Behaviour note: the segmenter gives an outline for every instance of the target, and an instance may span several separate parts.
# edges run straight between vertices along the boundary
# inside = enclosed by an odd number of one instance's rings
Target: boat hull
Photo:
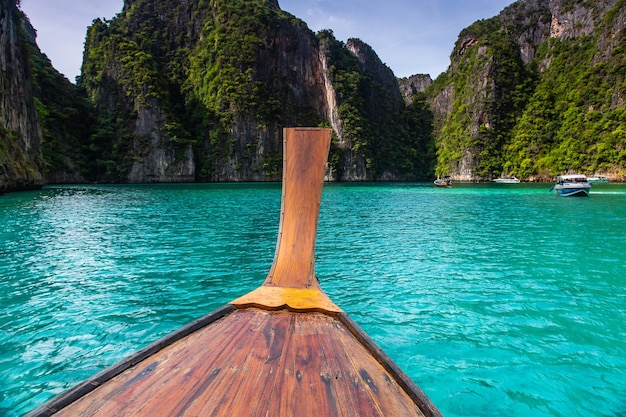
[[[519,179],[515,177],[510,177],[512,178],[498,178],[493,180],[493,182],[500,184],[516,184],[520,183],[520,180]]]
[[[564,197],[588,197],[590,189],[590,187],[583,187],[571,188],[569,187],[565,188],[561,188],[555,187],[554,192],[558,195]]]
[[[55,417],[131,415],[136,416],[231,416],[235,417],[266,416],[293,416],[310,417],[395,415],[441,417],[439,412],[424,394],[345,313],[329,315],[317,312],[268,311],[256,308],[241,309],[228,305],[148,347],[53,400],[31,413],[26,417]]]

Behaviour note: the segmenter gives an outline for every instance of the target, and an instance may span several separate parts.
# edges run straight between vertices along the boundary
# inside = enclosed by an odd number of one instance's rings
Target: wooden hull
[[[449,181],[434,180],[434,184],[436,187],[445,188],[451,188],[451,182]]]
[[[27,416],[242,416],[308,416],[312,417],[337,416],[436,416],[440,415],[423,393],[392,362],[347,315],[310,312],[293,312],[285,309],[270,311],[253,308],[238,309],[230,305],[155,343],[33,412]]]

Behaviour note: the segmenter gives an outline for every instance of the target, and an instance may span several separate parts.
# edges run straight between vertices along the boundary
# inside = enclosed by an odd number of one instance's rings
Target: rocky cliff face
[[[1,1],[0,7],[0,85],[0,192],[34,188],[40,188],[43,184],[41,148],[41,133],[32,88],[27,52],[24,46],[27,36],[34,40],[34,30],[23,18],[14,1]]]
[[[335,130],[327,179],[338,181],[387,180],[413,179],[431,176],[430,113],[421,103],[404,102],[397,79],[367,44],[352,38],[346,45],[334,39],[331,31],[315,35],[302,21],[280,10],[277,0],[188,2],[144,0],[126,0],[122,12],[110,21],[96,19],[87,32],[82,73],[75,87],[54,70],[35,44],[35,32],[14,5],[3,2],[3,41],[8,44],[3,60],[3,116],[6,120],[1,147],[3,190],[37,187],[47,182],[144,182],[239,181],[280,180],[282,167],[282,127],[330,125]],[[411,82],[407,88],[424,89]],[[27,42],[18,41],[26,32]],[[40,113],[38,119],[33,93]],[[408,125],[424,127],[417,130]]]
[[[115,126],[117,143],[127,140],[133,144],[123,154],[118,153],[116,160],[129,182],[186,182],[198,180],[219,181],[260,181],[281,179],[282,125],[296,125],[305,122],[316,124],[330,111],[325,99],[328,86],[323,84],[323,68],[314,36],[304,25],[283,17],[276,1],[269,1],[263,6],[275,24],[271,27],[251,28],[250,37],[259,36],[254,50],[246,51],[237,31],[228,27],[229,22],[224,20],[226,6],[216,2],[200,7],[195,3],[185,3],[126,0],[122,15],[109,24],[98,23],[91,28],[87,43],[85,85],[95,99],[100,113],[123,112]],[[253,55],[239,58],[237,50],[211,51],[217,46],[207,41],[223,28],[223,43],[239,44],[242,52]],[[133,42],[133,50],[124,50],[122,44]],[[245,72],[246,81],[232,80],[241,76],[241,71]],[[114,33],[124,33],[124,39],[114,39]],[[144,46],[146,38],[154,38],[156,42]],[[137,74],[149,73],[143,80],[137,80]],[[116,143],[106,146],[114,153]],[[253,15],[260,12],[258,8],[247,12]],[[225,90],[225,83],[232,83],[229,92]],[[134,63],[132,55],[144,58]],[[308,120],[302,120],[305,113],[309,113]],[[223,74],[233,70],[239,73]]]
[[[602,65],[622,68],[617,47],[623,42],[625,8],[620,0],[605,0],[594,2],[575,2],[564,0],[521,0],[504,9],[499,16],[476,23],[462,31],[455,46],[446,78],[431,92],[430,103],[434,113],[439,157],[438,174],[451,174],[453,179],[469,181],[488,180],[509,170],[530,179],[550,180],[561,156],[570,153],[565,147],[574,121],[560,121],[555,117],[543,121],[543,127],[538,127],[538,120],[554,111],[549,107],[570,108],[571,114],[581,113],[579,117],[585,119],[588,110],[600,108],[602,98],[587,98],[588,104],[574,102],[556,85],[567,84],[566,78],[577,71],[598,74],[589,82],[612,78],[602,70]],[[609,170],[620,165],[619,161],[595,162],[590,158],[584,163],[577,163],[563,156],[562,168],[593,172],[602,166]],[[567,63],[566,48],[594,50],[595,56],[587,62]],[[609,113],[620,106],[618,98],[607,112],[607,126],[619,125],[619,115]],[[619,88],[609,85],[597,87],[608,90],[606,94],[620,97]],[[552,68],[557,57],[562,70],[556,74]],[[585,86],[572,83],[569,87],[581,90]],[[553,168],[542,168],[541,157]],[[592,138],[585,139],[589,147],[595,146]],[[546,107],[542,114],[533,109]],[[532,129],[538,130],[533,136]]]
[[[180,51],[188,51],[191,44],[190,39],[199,37],[202,21],[187,25],[180,23],[189,21],[189,15],[194,10],[188,5],[173,9],[170,2],[150,4],[145,2],[127,0],[118,19],[124,20],[124,27],[117,27],[111,22],[96,21],[88,32],[81,84],[87,89],[95,105],[99,120],[95,129],[104,133],[97,135],[94,144],[103,163],[97,170],[96,181],[106,181],[140,183],[171,182],[189,182],[195,180],[195,162],[191,143],[183,137],[179,137],[178,121],[166,107],[168,103],[168,85],[162,87],[155,66],[158,56],[154,57],[152,53],[160,53],[158,45],[149,45],[146,51],[132,37],[111,39],[122,32],[143,31],[147,25],[143,17],[149,13],[154,19],[149,22],[152,33],[160,33],[154,39],[162,39],[174,36],[180,38]],[[180,94],[180,86],[171,86],[173,94]],[[167,91],[156,91],[159,87]]]
[[[133,110],[136,114],[136,119],[134,125],[134,137],[132,143],[133,153],[139,155],[132,164],[127,180],[132,183],[157,183],[180,182],[191,182],[195,180],[195,167],[193,157],[193,151],[190,144],[176,150],[168,145],[170,139],[162,127],[168,120],[165,113],[161,108],[157,100],[143,96],[136,98],[133,104]]]
[[[2,95],[0,157],[0,190],[37,187],[43,183],[42,171],[49,181],[152,182],[230,181],[261,181],[281,179],[282,127],[330,125],[334,130],[328,179],[340,181],[426,179],[450,173],[455,180],[478,181],[513,173],[526,179],[549,180],[557,171],[602,172],[622,180],[626,175],[626,143],[623,138],[626,19],[623,0],[573,2],[566,0],[523,0],[512,4],[495,17],[477,22],[462,31],[452,53],[449,70],[433,81],[427,74],[398,80],[368,45],[355,38],[339,43],[329,29],[314,35],[301,20],[280,10],[277,0],[183,1],[127,0],[121,13],[111,21],[96,20],[88,31],[79,89],[70,88],[34,45],[34,32],[12,2],[2,2],[0,41],[5,52],[0,58]]]
[[[411,103],[412,97],[419,93],[425,93],[427,89],[432,83],[432,79],[430,75],[426,74],[417,74],[412,76],[398,79],[399,89],[400,87],[400,92],[406,104]]]
[[[385,146],[385,131],[390,121],[404,109],[405,105],[397,79],[389,67],[384,64],[370,46],[358,39],[349,39],[346,44],[346,50],[355,56],[361,65],[363,75],[369,82],[369,88],[365,89],[364,96],[364,114],[373,136],[380,139],[380,147]],[[352,162],[352,165],[346,163],[346,168],[357,165],[360,169],[352,176],[346,176],[348,180],[380,179],[385,180],[396,180],[403,179],[384,167],[377,174],[375,179],[368,175],[366,157],[356,153],[357,161]],[[345,149],[351,149],[347,145]]]
[[[94,101],[101,120],[94,146],[109,156],[100,169],[100,180],[140,182],[221,181],[260,181],[281,179],[282,126],[316,126],[326,122],[334,129],[333,162],[328,178],[334,180],[402,179],[404,175],[391,164],[375,163],[385,157],[402,130],[397,121],[405,107],[396,78],[369,46],[354,38],[344,45],[330,37],[320,39],[300,20],[280,10],[276,1],[158,2],[154,0],[126,0],[122,13],[111,22],[96,21],[88,31],[82,82]]]
[[[618,1],[601,1],[588,3],[582,2],[573,2],[566,0],[525,0],[516,2],[502,11],[499,17],[504,24],[513,29],[518,43],[521,57],[526,64],[530,64],[535,57],[536,48],[549,39],[573,39],[592,35],[599,25],[603,24],[601,17],[606,16],[617,5]],[[613,22],[613,27],[606,28],[610,34],[617,34],[624,28],[624,19],[618,19]],[[601,37],[601,41],[614,44],[617,40],[615,36]]]
[[[218,175],[215,179],[222,181],[252,181],[279,180],[282,172],[282,126],[310,124],[316,125],[333,113],[332,106],[325,99],[333,96],[332,85],[327,84],[327,70],[321,57],[317,40],[304,24],[281,17],[282,13],[277,7],[277,2],[269,2],[269,6],[274,10],[276,21],[272,28],[266,33],[260,34],[262,45],[256,52],[256,56],[249,66],[252,82],[267,90],[256,98],[248,96],[243,99],[259,100],[258,107],[247,109],[248,103],[241,106],[233,106],[232,110],[236,115],[224,140],[232,145],[223,147],[227,150],[216,163]]]

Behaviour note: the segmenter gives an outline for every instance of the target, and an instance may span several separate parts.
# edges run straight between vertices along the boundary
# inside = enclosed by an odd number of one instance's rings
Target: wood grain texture
[[[283,181],[281,215],[278,241],[274,261],[264,284],[270,286],[301,288],[319,287],[314,272],[314,251],[323,182],[331,135],[331,129],[323,128],[284,128],[283,161]]]
[[[308,288],[304,289],[296,288],[270,287],[264,285],[237,299],[232,301],[231,304],[239,308],[243,308],[252,306],[270,309],[277,309],[286,308],[292,311],[304,312],[311,311],[335,313],[343,312],[340,308],[332,302],[328,296],[320,289],[316,288]]]
[[[55,414],[59,416],[292,416],[326,417],[330,416],[423,416],[419,406],[395,379],[337,318],[319,313],[295,313],[284,310],[268,311],[252,308],[237,311],[169,346],[127,370]]]

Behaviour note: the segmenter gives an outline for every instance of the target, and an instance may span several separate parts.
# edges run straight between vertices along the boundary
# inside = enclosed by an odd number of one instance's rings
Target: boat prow
[[[251,417],[411,416],[442,416],[426,396],[360,328],[320,289],[314,266],[314,251],[322,187],[331,134],[330,129],[285,129],[282,204],[277,246],[273,264],[262,286],[162,339],[34,410],[27,416],[207,416]]]

